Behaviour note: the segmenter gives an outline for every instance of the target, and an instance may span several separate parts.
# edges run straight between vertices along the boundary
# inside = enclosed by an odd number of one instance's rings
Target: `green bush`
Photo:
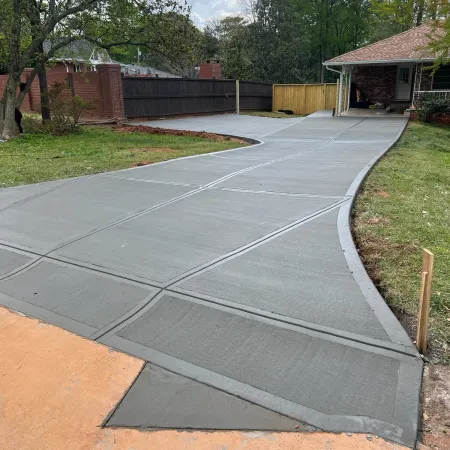
[[[76,130],[82,113],[83,111],[94,108],[94,103],[91,101],[86,101],[77,95],[72,96],[64,82],[55,82],[48,91],[49,103],[52,116],[52,120],[46,124],[48,131],[52,134],[63,134],[70,133]]]
[[[434,95],[430,93],[425,93],[420,100],[420,107],[418,110],[419,118],[422,122],[427,123],[431,123],[435,114],[442,113],[450,112],[450,99],[439,98]]]
[[[24,113],[22,121],[22,126],[27,134],[65,135],[77,132],[80,119],[82,113],[87,110],[95,107],[95,103],[91,101],[86,101],[77,95],[73,96],[63,81],[62,83],[55,83],[49,87],[48,94],[49,104],[51,112],[51,120],[43,122],[40,115],[36,114]]]

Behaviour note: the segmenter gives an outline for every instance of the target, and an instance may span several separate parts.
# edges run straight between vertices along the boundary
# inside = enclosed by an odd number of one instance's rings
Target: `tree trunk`
[[[41,106],[41,110],[42,122],[46,122],[51,120],[50,106],[49,104],[48,87],[47,74],[44,65],[39,65],[37,72],[39,81],[40,94]]]
[[[48,83],[46,70],[45,63],[45,57],[43,44],[42,42],[39,46],[36,69],[39,81],[40,94],[41,106],[41,111],[42,121],[46,122],[51,120],[51,116],[50,109],[48,91]]]
[[[7,140],[18,135],[18,129],[15,122],[15,114],[16,94],[16,90],[20,80],[20,76],[15,77],[17,76],[9,74],[7,83],[5,91],[3,107],[3,111],[4,117],[3,121],[1,125],[1,138]]]
[[[416,26],[420,26],[422,24],[423,20],[424,9],[425,5],[424,4],[424,0],[420,0],[418,5],[418,9],[416,22]]]

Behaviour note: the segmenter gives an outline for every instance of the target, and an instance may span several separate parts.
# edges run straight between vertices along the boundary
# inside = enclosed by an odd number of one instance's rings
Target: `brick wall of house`
[[[353,69],[352,80],[365,94],[368,100],[372,102],[379,102],[383,103],[387,106],[395,101],[395,89],[397,66],[358,66]]]

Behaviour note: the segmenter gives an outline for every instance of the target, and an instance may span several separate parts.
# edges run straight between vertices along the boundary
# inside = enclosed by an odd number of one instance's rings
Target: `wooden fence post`
[[[430,307],[432,277],[433,273],[433,269],[434,255],[428,250],[424,249],[423,255],[422,276],[422,283],[421,288],[419,310],[417,330],[416,345],[420,353],[424,354],[426,352],[428,339],[428,331]]]
[[[275,84],[272,84],[272,112],[275,112]]]
[[[236,80],[236,114],[240,115],[240,85],[239,80]]]

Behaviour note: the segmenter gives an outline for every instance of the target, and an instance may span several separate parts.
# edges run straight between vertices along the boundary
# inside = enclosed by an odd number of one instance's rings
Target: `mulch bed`
[[[246,141],[241,139],[236,138],[203,131],[200,132],[196,131],[181,130],[160,128],[159,127],[137,126],[126,126],[120,125],[115,127],[114,126],[115,131],[122,133],[137,133],[135,132],[150,134],[168,135],[177,136],[193,136],[216,141],[227,141],[241,143],[246,143]]]

